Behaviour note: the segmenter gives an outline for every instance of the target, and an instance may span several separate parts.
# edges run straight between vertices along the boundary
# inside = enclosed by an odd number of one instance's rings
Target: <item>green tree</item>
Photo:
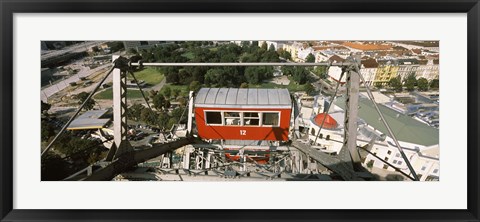
[[[136,103],[135,104],[129,107],[127,115],[132,119],[136,121],[140,120],[141,118],[141,114],[144,109],[146,109],[143,105]]]
[[[115,52],[120,51],[124,49],[124,45],[123,42],[119,41],[115,41],[113,42],[108,42],[107,44],[111,51],[111,52]]]
[[[315,56],[311,53],[309,53],[306,58],[306,62],[309,63],[314,63],[315,61]]]
[[[281,57],[287,60],[291,60],[292,58],[291,57],[291,53],[287,51],[284,50],[282,55],[281,53],[280,55]]]
[[[164,86],[162,90],[162,93],[167,99],[171,97],[171,88],[168,86]]]
[[[250,46],[250,42],[248,41],[242,41],[241,43],[241,47],[245,49],[248,49]]]
[[[262,49],[266,51],[268,47],[267,43],[264,41],[261,46]]]
[[[430,81],[430,88],[433,89],[439,89],[439,79],[434,79]]]
[[[261,80],[260,74],[258,68],[256,67],[247,67],[245,70],[245,71],[244,75],[249,84],[259,84]]]
[[[58,181],[63,179],[70,175],[69,169],[69,165],[67,161],[57,154],[55,154],[52,152],[47,152],[41,159],[41,180],[44,181]]]
[[[398,92],[401,92],[402,90],[402,85],[401,81],[399,77],[395,77],[395,78],[390,79],[388,83],[390,87],[394,90]]]
[[[171,104],[170,100],[166,100],[163,107],[165,110],[169,108],[170,108]]]
[[[318,76],[323,79],[327,78],[327,66],[315,66],[315,68],[313,70],[314,73]]]
[[[248,88],[249,87],[248,83],[244,82],[240,85],[240,88]]]
[[[153,111],[148,109],[143,109],[141,112],[141,120],[148,124],[153,125],[157,124],[157,117]]]
[[[171,113],[171,117],[178,121],[180,121],[180,123],[186,123],[187,119],[187,112],[183,109],[185,109],[185,107],[183,108],[177,108],[173,109]]]
[[[128,48],[128,53],[131,54],[135,55],[136,54],[138,53],[136,49],[134,48],[130,48],[129,50]]]
[[[50,137],[51,137],[55,135],[54,128],[51,124],[44,120],[42,120],[41,123],[41,140],[44,141],[48,141]]]
[[[75,137],[72,133],[66,132],[59,137],[58,142],[54,145],[54,149],[65,155],[72,160],[84,163],[88,163],[87,162],[89,158],[89,154],[95,152],[100,152],[101,148],[101,144],[97,141],[79,138],[80,137]]]
[[[160,128],[167,129],[167,125],[170,118],[165,112],[161,111],[157,114],[156,124],[157,124]]]
[[[177,101],[181,104],[179,105],[183,107],[186,106],[187,102],[187,101],[188,100],[183,97],[179,97]]]
[[[172,96],[175,97],[179,96],[181,91],[181,90],[177,88],[173,88],[172,91]]]
[[[51,108],[51,104],[45,103],[42,101],[41,102],[41,112],[43,113],[47,113],[50,108]]]
[[[95,53],[100,51],[98,47],[99,46],[93,46],[92,48],[91,46],[91,49],[94,53],[95,51]]]
[[[417,82],[416,78],[414,74],[410,74],[406,79],[404,85],[407,89],[409,91],[413,91]]]
[[[209,69],[205,75],[205,84],[210,85],[218,85],[222,86],[226,85],[226,81],[223,69],[219,68],[215,68],[213,69]]]
[[[153,107],[158,110],[162,109],[165,105],[166,101],[164,96],[162,95],[164,94],[159,93],[155,96],[154,96],[152,101],[153,103]]]
[[[270,51],[275,52],[276,51],[274,45],[272,44],[271,43],[268,49]]]
[[[240,61],[243,62],[258,62],[259,60],[259,59],[258,55],[251,53],[247,53],[243,54],[240,58]]]
[[[78,104],[82,105],[87,98],[88,98],[89,94],[86,92],[82,92],[78,94],[77,94]],[[85,106],[83,107],[85,110],[89,110],[93,109],[94,106],[96,102],[95,103],[94,99],[90,98],[85,104]]]
[[[293,67],[292,74],[291,72],[292,78],[293,80],[299,84],[305,84],[308,80],[308,72],[304,67],[300,67],[296,66],[297,67]]]
[[[178,120],[174,118],[169,118],[166,124],[165,128],[167,129],[171,129],[173,125],[178,123]]]
[[[421,91],[427,91],[429,86],[428,80],[425,78],[422,77],[418,79],[417,82],[418,89]]]
[[[189,85],[188,89],[190,90],[188,91],[192,91],[197,92],[201,87],[201,85],[199,81],[192,81]]]
[[[271,50],[264,52],[260,57],[260,62],[280,62],[279,54],[275,51],[269,51]]]
[[[308,95],[311,95],[315,90],[314,86],[312,84],[308,83],[306,85],[305,83],[304,90]]]
[[[158,91],[152,89],[152,90],[149,91],[149,98],[153,99],[156,95],[157,95]]]

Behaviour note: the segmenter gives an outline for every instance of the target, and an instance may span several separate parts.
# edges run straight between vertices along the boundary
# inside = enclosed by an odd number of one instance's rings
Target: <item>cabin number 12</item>
[[[245,136],[247,131],[245,130],[240,130],[240,135]]]

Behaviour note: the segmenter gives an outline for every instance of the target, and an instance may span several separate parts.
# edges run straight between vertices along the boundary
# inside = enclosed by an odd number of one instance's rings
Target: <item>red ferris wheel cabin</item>
[[[288,89],[269,89],[205,88],[201,88],[195,98],[194,105],[195,119],[199,137],[203,139],[244,140],[287,141],[289,131],[292,107],[292,102]]]

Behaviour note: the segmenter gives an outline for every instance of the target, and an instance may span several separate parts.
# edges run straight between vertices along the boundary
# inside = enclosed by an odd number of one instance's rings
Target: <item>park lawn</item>
[[[287,88],[290,89],[288,90],[294,92],[297,91],[303,91],[306,84],[298,84],[294,81],[292,79],[289,75],[288,78],[290,81],[290,82]]]
[[[176,89],[180,90],[180,95],[183,96],[187,96],[189,95],[188,86],[186,85],[174,85],[170,83],[166,83],[162,89],[166,87],[167,85],[171,90]]]
[[[281,85],[269,82],[265,82],[261,84],[255,85],[250,85],[249,83],[249,88],[265,88],[269,89],[282,88],[287,88],[289,91],[294,92],[299,91],[303,91],[306,84],[298,84],[293,81],[289,75],[288,78],[290,81],[291,82],[287,85]]]
[[[113,99],[113,95],[112,88],[109,88],[95,95],[94,98],[95,99],[103,100],[108,99],[110,100]],[[140,90],[134,89],[127,89],[127,98],[130,99],[138,98],[142,98],[142,94],[141,94]],[[146,92],[144,91],[144,93],[148,93]],[[148,97],[148,94],[147,95]]]
[[[135,71],[135,76],[139,81],[142,80],[146,82],[148,84],[152,86],[153,86],[158,84],[163,80],[164,76],[160,71],[154,68],[148,67],[149,68],[144,68],[143,70],[136,72]],[[132,79],[130,75],[128,75],[128,79]]]
[[[190,60],[193,60],[195,56],[194,55],[192,52],[185,52],[187,53],[182,53],[184,54],[180,55]]]

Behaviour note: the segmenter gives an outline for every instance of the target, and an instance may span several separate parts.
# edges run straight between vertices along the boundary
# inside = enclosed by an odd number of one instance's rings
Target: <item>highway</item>
[[[86,42],[73,45],[64,48],[59,50],[49,50],[45,53],[41,55],[41,60],[43,61],[58,56],[68,53],[75,53],[79,52],[86,51],[91,47],[105,43],[105,41],[95,41],[91,42]]]

